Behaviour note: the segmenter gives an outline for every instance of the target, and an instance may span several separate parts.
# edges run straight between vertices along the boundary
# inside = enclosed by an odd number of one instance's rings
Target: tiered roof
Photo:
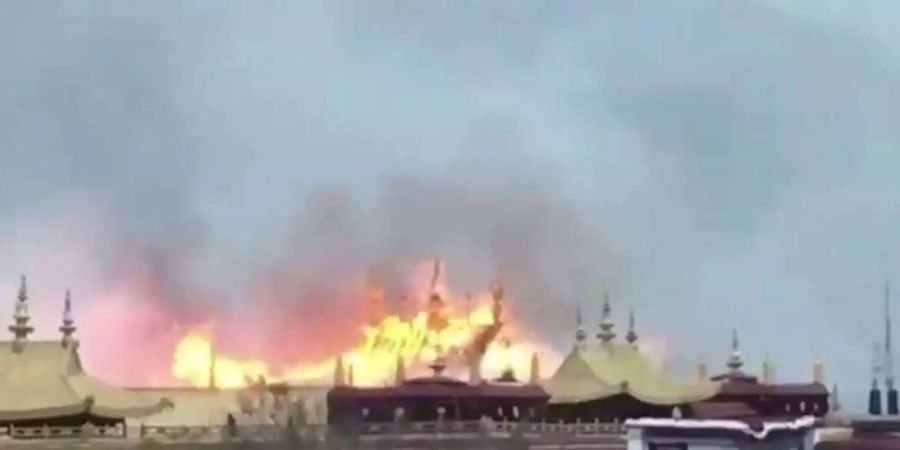
[[[75,327],[71,315],[71,299],[67,296],[63,328],[63,339],[56,341],[29,341],[28,336],[34,329],[27,325],[28,315],[25,281],[23,276],[15,317],[16,325],[9,327],[15,338],[11,341],[0,341],[0,421],[28,420],[86,413],[111,418],[141,417],[159,412],[172,404],[166,399],[156,398],[118,388],[107,384],[84,372],[77,350],[79,345],[72,337]]]
[[[577,344],[544,386],[551,396],[550,403],[577,403],[600,399],[620,394],[626,394],[646,403],[661,405],[676,405],[697,402],[713,397],[718,390],[718,383],[707,381],[680,381],[663,374],[635,344],[638,338],[634,328],[634,315],[630,317],[626,342],[616,342],[609,300],[605,294],[602,318],[598,335],[600,342],[591,343],[583,342],[584,336],[581,331],[576,334]]]

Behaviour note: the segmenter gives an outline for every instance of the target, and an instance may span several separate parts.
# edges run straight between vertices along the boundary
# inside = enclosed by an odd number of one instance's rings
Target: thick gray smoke
[[[88,362],[115,379],[142,383],[135,376],[166,364],[174,335],[211,314],[227,314],[229,326],[254,329],[248,352],[289,339],[298,348],[336,323],[363,315],[354,288],[370,272],[396,285],[404,265],[439,255],[446,259],[451,285],[460,290],[482,290],[493,275],[505,279],[513,302],[509,310],[561,350],[567,350],[576,303],[596,322],[602,289],[610,289],[618,319],[635,307],[640,333],[666,340],[674,370],[688,372],[701,355],[715,368],[727,358],[730,328],[739,328],[749,369],[757,369],[765,352],[771,352],[781,379],[809,379],[814,353],[821,354],[850,406],[858,406],[867,382],[871,341],[880,337],[880,285],[888,278],[900,285],[899,158],[896,149],[900,83],[896,33],[880,19],[898,12],[892,3],[862,2],[850,12],[809,4],[780,9],[779,2],[490,2],[248,2],[186,3],[116,1],[86,4],[21,2],[0,7],[0,283],[10,303],[19,272],[31,274],[41,334],[50,335],[66,285],[75,290]],[[122,353],[135,354],[131,372],[120,368]],[[122,352],[139,342],[144,352]]]

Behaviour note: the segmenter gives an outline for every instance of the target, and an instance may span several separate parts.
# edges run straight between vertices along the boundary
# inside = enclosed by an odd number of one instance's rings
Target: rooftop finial
[[[614,339],[616,335],[614,331],[614,323],[611,316],[611,308],[609,300],[608,292],[604,290],[604,301],[600,325],[601,330],[596,336],[604,343],[609,343]]]
[[[737,330],[733,328],[732,333],[732,351],[731,355],[728,360],[727,365],[732,372],[736,372],[740,370],[743,365],[741,354],[739,347],[739,342]]]
[[[634,311],[630,309],[629,314],[629,326],[628,331],[626,335],[626,340],[630,345],[635,345],[638,339],[638,336],[635,330],[635,318]]]
[[[824,364],[820,357],[817,354],[813,362],[813,383],[824,384],[824,376],[825,378],[824,369]]]
[[[72,336],[77,329],[74,324],[74,320],[72,314],[71,297],[71,293],[68,288],[65,295],[63,316],[62,321],[62,325],[59,329],[63,336],[62,341],[64,345],[70,344],[73,340]]]
[[[842,408],[839,398],[838,385],[834,384],[831,391],[830,398],[831,412],[840,412]]]
[[[17,349],[21,349],[21,345],[27,340],[28,335],[34,331],[34,328],[27,323],[31,320],[28,308],[27,282],[26,278],[23,274],[21,277],[21,283],[18,295],[18,300],[16,303],[13,316],[15,323],[7,328],[13,334]]]
[[[346,378],[344,366],[343,357],[339,356],[336,361],[335,364],[333,383],[334,386],[346,386]]]
[[[395,385],[399,386],[403,384],[405,380],[405,365],[404,360],[402,355],[398,355],[397,358],[395,372]]]
[[[884,372],[886,389],[891,390],[894,388],[893,357],[892,350],[892,328],[890,308],[890,286],[888,282],[885,282],[884,289],[884,315],[885,331],[884,354]]]
[[[583,326],[582,311],[579,305],[576,309],[576,330],[575,337],[577,343],[581,343],[586,340],[587,336]]]
[[[770,384],[774,383],[774,365],[771,359],[771,355],[767,352],[763,361],[762,370],[762,382],[765,384]]]

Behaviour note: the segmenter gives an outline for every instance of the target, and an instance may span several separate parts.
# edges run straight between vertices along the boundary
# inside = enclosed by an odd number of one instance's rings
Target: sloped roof
[[[82,368],[75,343],[65,346],[59,341],[26,341],[21,351],[15,351],[11,341],[0,342],[0,420],[22,420],[84,413],[88,412],[99,416],[117,418],[146,416],[160,411],[171,404],[168,400],[127,391],[104,383],[86,374]]]
[[[648,358],[632,345],[611,342],[578,346],[568,355],[552,377],[543,385],[551,396],[550,403],[574,403],[595,400],[618,394],[628,394],[643,402],[659,405],[673,405],[697,402],[713,397],[718,390],[718,383],[705,381],[687,382],[671,379],[656,368]]]

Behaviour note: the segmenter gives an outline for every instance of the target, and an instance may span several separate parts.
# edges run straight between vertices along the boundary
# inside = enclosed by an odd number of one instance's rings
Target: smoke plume
[[[769,350],[783,379],[809,380],[815,352],[826,360],[829,381],[839,382],[847,406],[857,406],[867,385],[868,350],[877,333],[880,285],[900,270],[897,171],[898,75],[896,32],[881,19],[898,13],[893,3],[861,2],[851,11],[765,1],[730,4],[719,2],[457,2],[426,5],[397,1],[167,3],[120,1],[84,4],[20,2],[0,6],[0,291],[10,309],[19,273],[29,274],[39,336],[51,338],[60,316],[64,289],[71,286],[87,365],[100,375],[120,383],[167,383],[172,346],[187,328],[215,323],[218,345],[285,364],[298,357],[319,357],[356,339],[337,330],[366,319],[364,287],[375,276],[401,304],[410,265],[441,256],[454,291],[482,291],[494,276],[506,282],[511,313],[527,331],[565,351],[571,343],[575,305],[582,304],[592,332],[604,290],[610,290],[618,323],[634,308],[639,333],[666,350],[665,359],[687,374],[700,356],[714,368],[728,356],[730,328],[737,328],[751,370]]]

